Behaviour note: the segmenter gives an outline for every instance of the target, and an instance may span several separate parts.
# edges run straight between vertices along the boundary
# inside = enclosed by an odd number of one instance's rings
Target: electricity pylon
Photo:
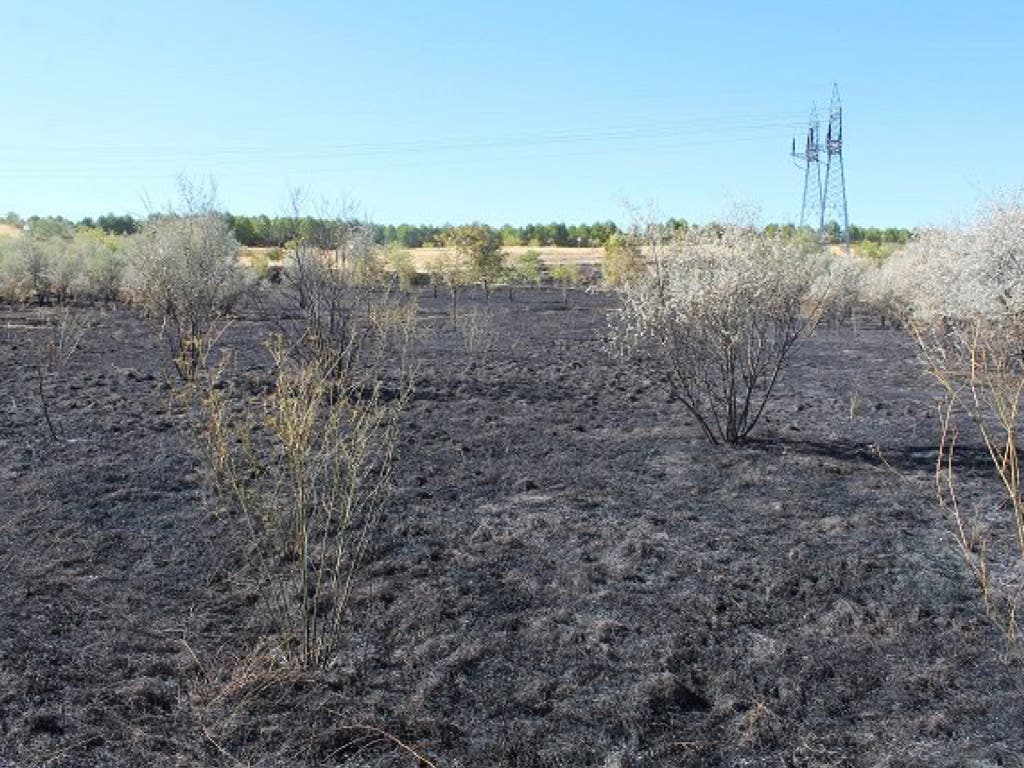
[[[800,227],[808,226],[808,217],[812,217],[810,226],[817,225],[820,229],[822,214],[822,197],[821,174],[819,157],[821,148],[819,142],[820,126],[817,115],[816,108],[812,106],[805,145],[802,152],[797,152],[796,141],[794,137],[791,151],[791,155],[798,167],[802,167],[805,171],[805,177],[803,199],[800,218]]]
[[[829,113],[829,120],[826,138],[826,165],[824,194],[822,200],[821,235],[835,241],[843,243],[849,253],[850,240],[842,149],[842,109],[837,85],[834,86]]]

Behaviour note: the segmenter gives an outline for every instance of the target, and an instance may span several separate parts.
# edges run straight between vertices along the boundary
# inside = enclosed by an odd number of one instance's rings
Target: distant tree
[[[436,292],[436,287],[439,283],[444,285],[450,290],[451,310],[451,318],[453,323],[458,321],[458,293],[461,287],[467,283],[469,278],[468,267],[453,248],[444,248],[435,256],[430,265],[432,281]]]
[[[617,225],[611,221],[607,221],[602,223],[596,223],[591,227],[592,235],[592,242],[596,245],[604,245],[611,236],[619,231]]]
[[[540,283],[543,273],[543,268],[539,251],[530,249],[522,253],[506,259],[505,270],[505,275],[508,285],[508,300],[512,300],[514,286],[535,285]]]
[[[110,213],[99,217],[96,222],[96,226],[108,234],[129,235],[136,233],[139,227],[137,222],[131,215],[125,214],[118,216]]]
[[[530,249],[515,257],[512,261],[511,268],[516,277],[516,281],[525,284],[539,284],[543,274],[543,266],[540,252],[534,249]]]
[[[236,239],[244,246],[253,247],[264,245],[258,241],[254,219],[247,216],[232,216],[228,215],[227,219]]]
[[[518,246],[523,244],[522,235],[521,230],[510,225],[506,224],[501,228],[500,233],[501,244],[506,247],[513,246]]]
[[[680,218],[669,218],[665,225],[668,231],[674,234],[687,231],[691,225],[686,219]]]
[[[503,263],[503,255],[500,238],[496,232],[488,226],[477,223],[454,227],[445,235],[445,246],[453,250],[459,260],[465,263],[468,270],[470,279],[478,281],[484,286],[485,292],[489,297],[489,286],[501,274]]]
[[[561,293],[562,303],[564,307],[568,307],[568,288],[572,285],[577,285],[581,277],[581,272],[578,265],[570,263],[563,263],[552,266],[550,270],[550,274],[552,278],[561,288]]]
[[[909,240],[910,234],[909,230],[890,227],[885,230],[883,234],[883,241],[893,243],[905,244]]]
[[[396,228],[396,242],[402,246],[408,248],[420,248],[423,244],[423,237],[419,228],[403,223]]]
[[[416,276],[416,265],[408,249],[402,248],[397,242],[392,244],[388,252],[389,262],[400,287],[403,291],[410,291]]]

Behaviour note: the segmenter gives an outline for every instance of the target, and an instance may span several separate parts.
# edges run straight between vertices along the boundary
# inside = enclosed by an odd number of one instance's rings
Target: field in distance
[[[511,260],[531,250],[539,253],[541,261],[546,265],[573,264],[583,266],[598,266],[603,263],[604,251],[603,247],[589,248],[582,248],[547,246],[510,246],[502,249]],[[422,247],[406,249],[411,255],[417,270],[423,272],[429,272],[432,266],[448,249],[441,247]],[[287,254],[287,249],[248,247],[242,247],[241,258],[244,263],[250,263],[253,258],[261,254],[270,257],[272,253]]]

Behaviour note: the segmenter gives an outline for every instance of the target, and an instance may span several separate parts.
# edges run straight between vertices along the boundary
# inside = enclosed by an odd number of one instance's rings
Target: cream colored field
[[[545,247],[535,246],[510,246],[501,249],[512,259],[531,250],[539,253],[541,261],[546,265],[568,264],[587,265],[599,265],[603,262],[604,248],[577,248],[549,246]],[[418,270],[426,271],[447,249],[424,247],[410,250]]]
[[[6,237],[9,238],[19,237],[21,234],[21,230],[11,225],[5,224],[0,224],[0,238]]]
[[[510,260],[531,250],[539,252],[541,261],[546,265],[570,264],[598,266],[603,262],[604,248],[587,248],[511,246],[502,249]],[[433,265],[449,250],[439,247],[408,248],[417,270],[421,272],[429,272]],[[266,256],[275,251],[286,256],[288,252],[283,249],[248,247],[242,247],[239,258],[245,265],[251,265],[253,258],[262,255]]]

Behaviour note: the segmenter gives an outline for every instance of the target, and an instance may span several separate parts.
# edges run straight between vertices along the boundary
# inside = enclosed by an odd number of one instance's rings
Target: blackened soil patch
[[[329,669],[311,675],[288,672],[260,654],[260,627],[243,531],[210,502],[187,423],[172,402],[167,369],[151,331],[127,311],[105,313],[61,377],[47,385],[51,412],[66,439],[52,442],[39,411],[33,368],[45,327],[35,310],[3,312],[0,338],[0,765],[416,765],[396,739],[440,766],[990,766],[1018,764],[1024,749],[1022,669],[1009,662],[929,496],[937,426],[932,391],[904,337],[871,319],[820,332],[799,350],[754,441],[740,449],[713,448],[653,376],[620,363],[608,353],[608,296],[572,293],[523,291],[512,298],[466,295],[459,307],[491,323],[471,345],[446,319],[447,297],[424,294],[415,396],[406,415],[394,489],[357,588],[343,649]],[[260,321],[238,321],[224,338],[255,379],[266,364]]]

